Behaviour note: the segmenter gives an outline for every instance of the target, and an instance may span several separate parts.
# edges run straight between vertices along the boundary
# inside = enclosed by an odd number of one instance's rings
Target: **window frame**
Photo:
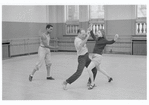
[[[91,6],[92,6],[94,5],[89,5],[89,21],[94,23],[95,22],[99,22],[104,21],[105,15],[105,13],[104,14],[104,18],[96,18],[92,19],[91,16]],[[105,8],[104,7],[104,12],[105,12]],[[103,4],[102,6],[104,6]],[[98,6],[98,5],[97,4],[97,6]]]
[[[135,35],[147,35],[147,16],[146,17],[138,17],[138,5],[135,6],[135,13],[136,13],[136,21],[135,21]],[[140,24],[143,24],[144,25],[144,23],[146,28],[145,29],[143,28],[143,30],[146,30],[146,33],[138,33],[138,30],[137,29],[139,27]],[[140,31],[140,28],[139,28]],[[144,26],[143,27],[144,27]],[[141,27],[142,28],[142,27]]]
[[[68,20],[68,6],[71,6],[69,5],[65,5],[65,29],[66,29],[65,33],[68,37],[69,35],[72,36],[76,36],[77,35],[76,30],[77,29],[74,30],[75,27],[77,26],[79,29],[79,10],[78,13],[78,19],[74,20]],[[69,29],[73,31],[69,33],[68,34],[69,30],[67,27],[69,26],[73,28]],[[75,5],[78,6],[78,11],[79,9],[79,5]],[[75,34],[74,32],[75,31]]]
[[[105,13],[104,14],[104,18],[101,18],[97,19],[99,18],[93,19],[91,19],[91,8],[90,10],[91,5],[89,5],[88,9],[89,7],[89,24],[93,24],[93,32],[95,35],[97,31],[97,27],[95,26],[99,25],[98,26],[102,25],[104,27],[101,27],[105,29],[105,18],[104,20],[105,16]],[[104,12],[105,12],[105,8],[104,7]],[[105,6],[104,4],[103,6]],[[99,27],[98,28],[99,30]]]

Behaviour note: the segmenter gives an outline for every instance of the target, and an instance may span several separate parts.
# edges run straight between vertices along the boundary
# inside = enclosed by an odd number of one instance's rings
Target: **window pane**
[[[79,20],[79,6],[74,5],[71,5],[67,6],[67,20],[71,21],[74,20]]]
[[[146,5],[138,5],[137,8],[137,17],[146,17]]]
[[[104,6],[102,5],[91,5],[90,8],[90,19],[103,19],[104,17]]]

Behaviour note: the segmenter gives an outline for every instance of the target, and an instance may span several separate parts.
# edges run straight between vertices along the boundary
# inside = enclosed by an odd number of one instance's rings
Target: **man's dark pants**
[[[87,53],[84,55],[82,55],[78,56],[78,67],[76,72],[70,77],[65,81],[70,84],[72,83],[80,77],[83,71],[84,67],[88,67],[89,63],[90,65],[91,59],[89,58],[89,54]],[[97,72],[97,71],[96,67],[92,69],[93,74],[94,78],[95,79]],[[89,82],[91,82],[90,77],[88,81]]]

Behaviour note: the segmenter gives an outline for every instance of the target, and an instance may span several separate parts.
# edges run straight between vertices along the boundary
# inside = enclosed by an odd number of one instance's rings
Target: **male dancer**
[[[87,67],[91,61],[89,57],[88,50],[86,46],[86,43],[90,35],[90,32],[86,33],[88,34],[86,36],[85,30],[79,29],[77,33],[78,33],[78,36],[75,38],[74,43],[75,47],[77,51],[78,59],[78,67],[76,72],[70,77],[65,81],[63,83],[63,89],[66,90],[67,88],[67,84],[71,84],[72,83],[80,77],[85,66],[86,67]],[[95,69],[94,67],[92,70],[94,76],[94,80],[95,79],[97,71],[96,67]],[[90,78],[88,82],[92,82],[90,80]]]
[[[50,80],[54,80],[54,78],[50,76],[50,68],[52,63],[51,62],[51,56],[50,49],[54,48],[58,48],[56,47],[54,47],[49,45],[50,43],[50,36],[53,29],[53,26],[49,24],[46,26],[46,32],[42,34],[41,38],[40,39],[40,45],[38,51],[39,60],[36,64],[36,65],[31,74],[30,76],[29,74],[29,81],[32,81],[33,77],[33,76],[35,73],[35,72],[39,70],[39,69],[42,65],[44,61],[45,61],[47,72],[47,79]]]

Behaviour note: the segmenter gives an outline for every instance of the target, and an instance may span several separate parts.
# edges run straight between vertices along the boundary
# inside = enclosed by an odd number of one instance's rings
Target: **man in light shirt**
[[[90,65],[91,59],[89,57],[88,48],[86,47],[86,43],[88,39],[90,36],[90,32],[87,32],[86,34],[85,30],[81,29],[79,29],[77,33],[78,33],[78,36],[75,38],[74,43],[77,53],[78,59],[78,67],[76,72],[65,81],[63,83],[63,89],[66,90],[67,88],[67,84],[71,84],[72,83],[80,77],[83,71],[84,67],[88,67],[89,63]],[[95,79],[97,71],[96,67],[95,69],[94,67],[92,70],[94,76],[94,80]],[[89,84],[90,82],[90,78],[88,82]]]
[[[50,43],[50,36],[53,29],[53,26],[49,24],[47,24],[46,28],[46,32],[41,35],[40,40],[40,45],[38,51],[39,60],[38,61],[32,72],[29,76],[29,81],[32,81],[34,75],[36,71],[38,71],[41,67],[44,61],[45,61],[47,72],[47,80],[54,80],[54,79],[50,74],[50,69],[52,64],[51,61],[51,54],[50,49],[59,48],[57,47],[51,46]]]

